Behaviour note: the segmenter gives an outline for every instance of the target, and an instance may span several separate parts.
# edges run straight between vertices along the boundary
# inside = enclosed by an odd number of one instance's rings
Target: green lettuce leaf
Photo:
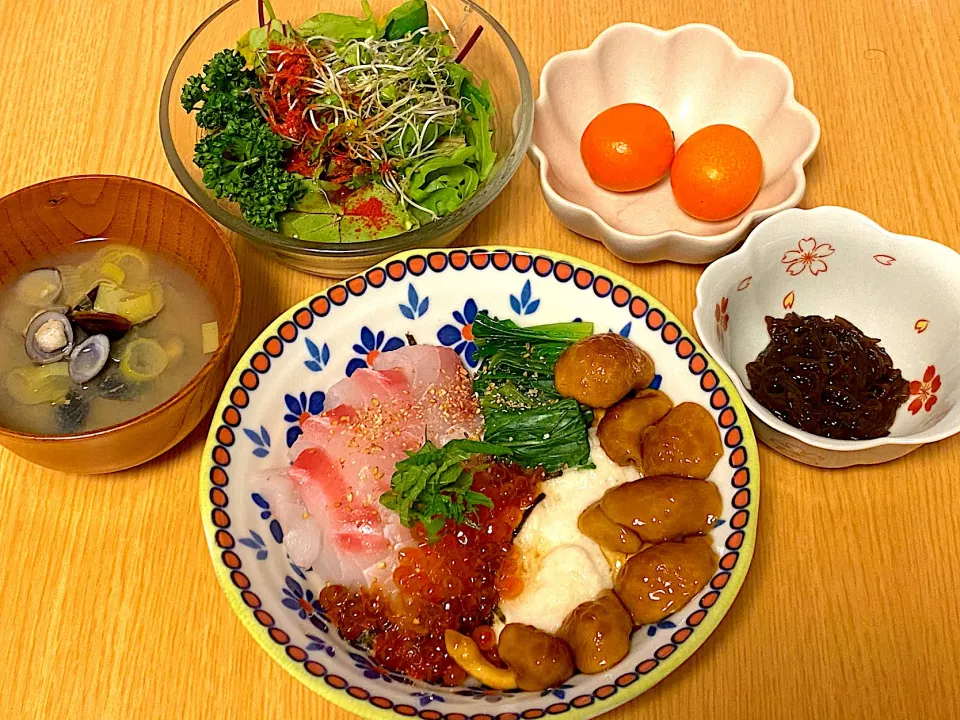
[[[339,42],[354,39],[363,39],[375,37],[378,31],[378,27],[367,0],[361,0],[364,14],[362,18],[331,13],[320,13],[304,21],[297,29],[298,34],[305,38],[320,36]]]
[[[304,240],[323,243],[342,243],[357,242],[393,236],[409,229],[417,222],[398,202],[393,193],[381,185],[374,183],[364,186],[346,198],[342,205],[334,204],[321,190],[321,186],[314,182],[304,182],[309,191],[293,206],[293,210],[281,214],[279,218],[280,231],[284,234]]]
[[[420,29],[427,27],[429,19],[427,6],[425,0],[409,0],[389,13],[384,19],[383,37],[388,40],[397,40]]]
[[[279,217],[279,230],[284,235],[314,242],[323,243],[340,243],[340,231],[339,222],[341,217],[340,213],[317,213],[289,211],[282,213]]]
[[[305,180],[306,193],[291,208],[291,210],[308,213],[342,214],[341,208],[330,201],[329,197],[331,193],[339,189],[339,185],[320,180]]]
[[[248,66],[256,67],[258,63],[258,55],[261,51],[265,52],[271,41],[279,42],[286,39],[282,22],[273,18],[268,25],[251,29],[238,40],[236,49],[244,58]]]
[[[470,110],[472,118],[467,121],[465,131],[469,145],[475,148],[477,152],[479,178],[484,181],[489,175],[494,165],[497,156],[492,147],[492,130],[490,126],[490,118],[488,109],[482,101],[471,95],[470,100]]]
[[[407,183],[407,191],[414,202],[441,217],[450,214],[475,192],[480,182],[479,172],[468,164],[475,160],[476,148],[468,146],[461,146],[445,156],[435,156],[421,162],[408,170]],[[428,220],[427,213],[414,207],[413,213],[422,221]]]
[[[453,151],[449,156],[435,156],[421,162],[408,170],[408,182],[411,195],[415,200],[420,199],[418,195],[424,192],[424,187],[433,179],[437,177],[437,171],[464,165],[469,160],[474,158],[476,151],[474,147],[464,146]]]

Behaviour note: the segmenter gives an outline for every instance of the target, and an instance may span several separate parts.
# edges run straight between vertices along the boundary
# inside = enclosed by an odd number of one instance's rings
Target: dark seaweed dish
[[[831,320],[815,315],[805,316],[790,313],[782,318],[765,317],[771,343],[746,368],[752,394],[760,404],[782,420],[797,428],[822,437],[849,440],[874,439],[888,435],[897,411],[909,396],[909,385],[877,339],[870,338],[845,319],[838,317]]]

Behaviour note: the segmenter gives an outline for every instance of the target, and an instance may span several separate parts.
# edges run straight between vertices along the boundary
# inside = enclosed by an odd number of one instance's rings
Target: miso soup
[[[0,287],[0,425],[15,431],[54,435],[90,431],[120,423],[142,414],[168,400],[196,376],[218,344],[217,315],[199,279],[188,268],[170,257],[119,244],[100,241],[80,243],[19,275]]]

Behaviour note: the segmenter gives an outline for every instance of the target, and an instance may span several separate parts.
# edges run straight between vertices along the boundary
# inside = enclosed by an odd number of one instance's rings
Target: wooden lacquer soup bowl
[[[80,176],[47,181],[18,191],[0,199],[0,284],[14,280],[22,271],[80,241],[102,238],[173,258],[189,268],[202,283],[218,316],[219,344],[199,373],[168,400],[139,416],[113,426],[75,434],[41,435],[0,428],[0,444],[27,460],[57,470],[85,474],[107,473],[130,468],[155,458],[181,441],[204,417],[222,389],[227,374],[228,348],[233,336],[239,312],[241,292],[239,271],[232,249],[219,227],[195,205],[174,192],[141,180],[115,176]]]

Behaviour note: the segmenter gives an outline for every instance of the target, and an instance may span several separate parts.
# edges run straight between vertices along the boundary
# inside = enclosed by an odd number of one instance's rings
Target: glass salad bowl
[[[163,84],[159,115],[162,145],[173,172],[193,200],[216,221],[251,241],[257,248],[285,264],[310,273],[344,278],[396,253],[419,247],[444,247],[450,245],[472,219],[498,196],[516,171],[526,151],[532,131],[533,97],[529,74],[520,52],[504,28],[485,10],[469,0],[429,0],[428,5],[430,30],[448,29],[451,41],[461,52],[482,27],[482,31],[463,62],[478,82],[488,81],[493,105],[490,122],[493,129],[492,148],[497,157],[492,169],[474,193],[449,214],[396,235],[379,239],[344,242],[319,242],[300,239],[252,225],[241,216],[239,205],[215,197],[202,183],[202,170],[193,162],[194,147],[202,135],[193,115],[186,112],[180,102],[181,89],[190,76],[200,73],[206,63],[221,50],[235,48],[240,37],[261,24],[259,0],[232,0],[212,14],[192,33],[174,59]],[[295,25],[321,12],[363,16],[360,0],[273,0],[276,18]],[[373,16],[380,19],[402,3],[398,0],[369,0]]]

